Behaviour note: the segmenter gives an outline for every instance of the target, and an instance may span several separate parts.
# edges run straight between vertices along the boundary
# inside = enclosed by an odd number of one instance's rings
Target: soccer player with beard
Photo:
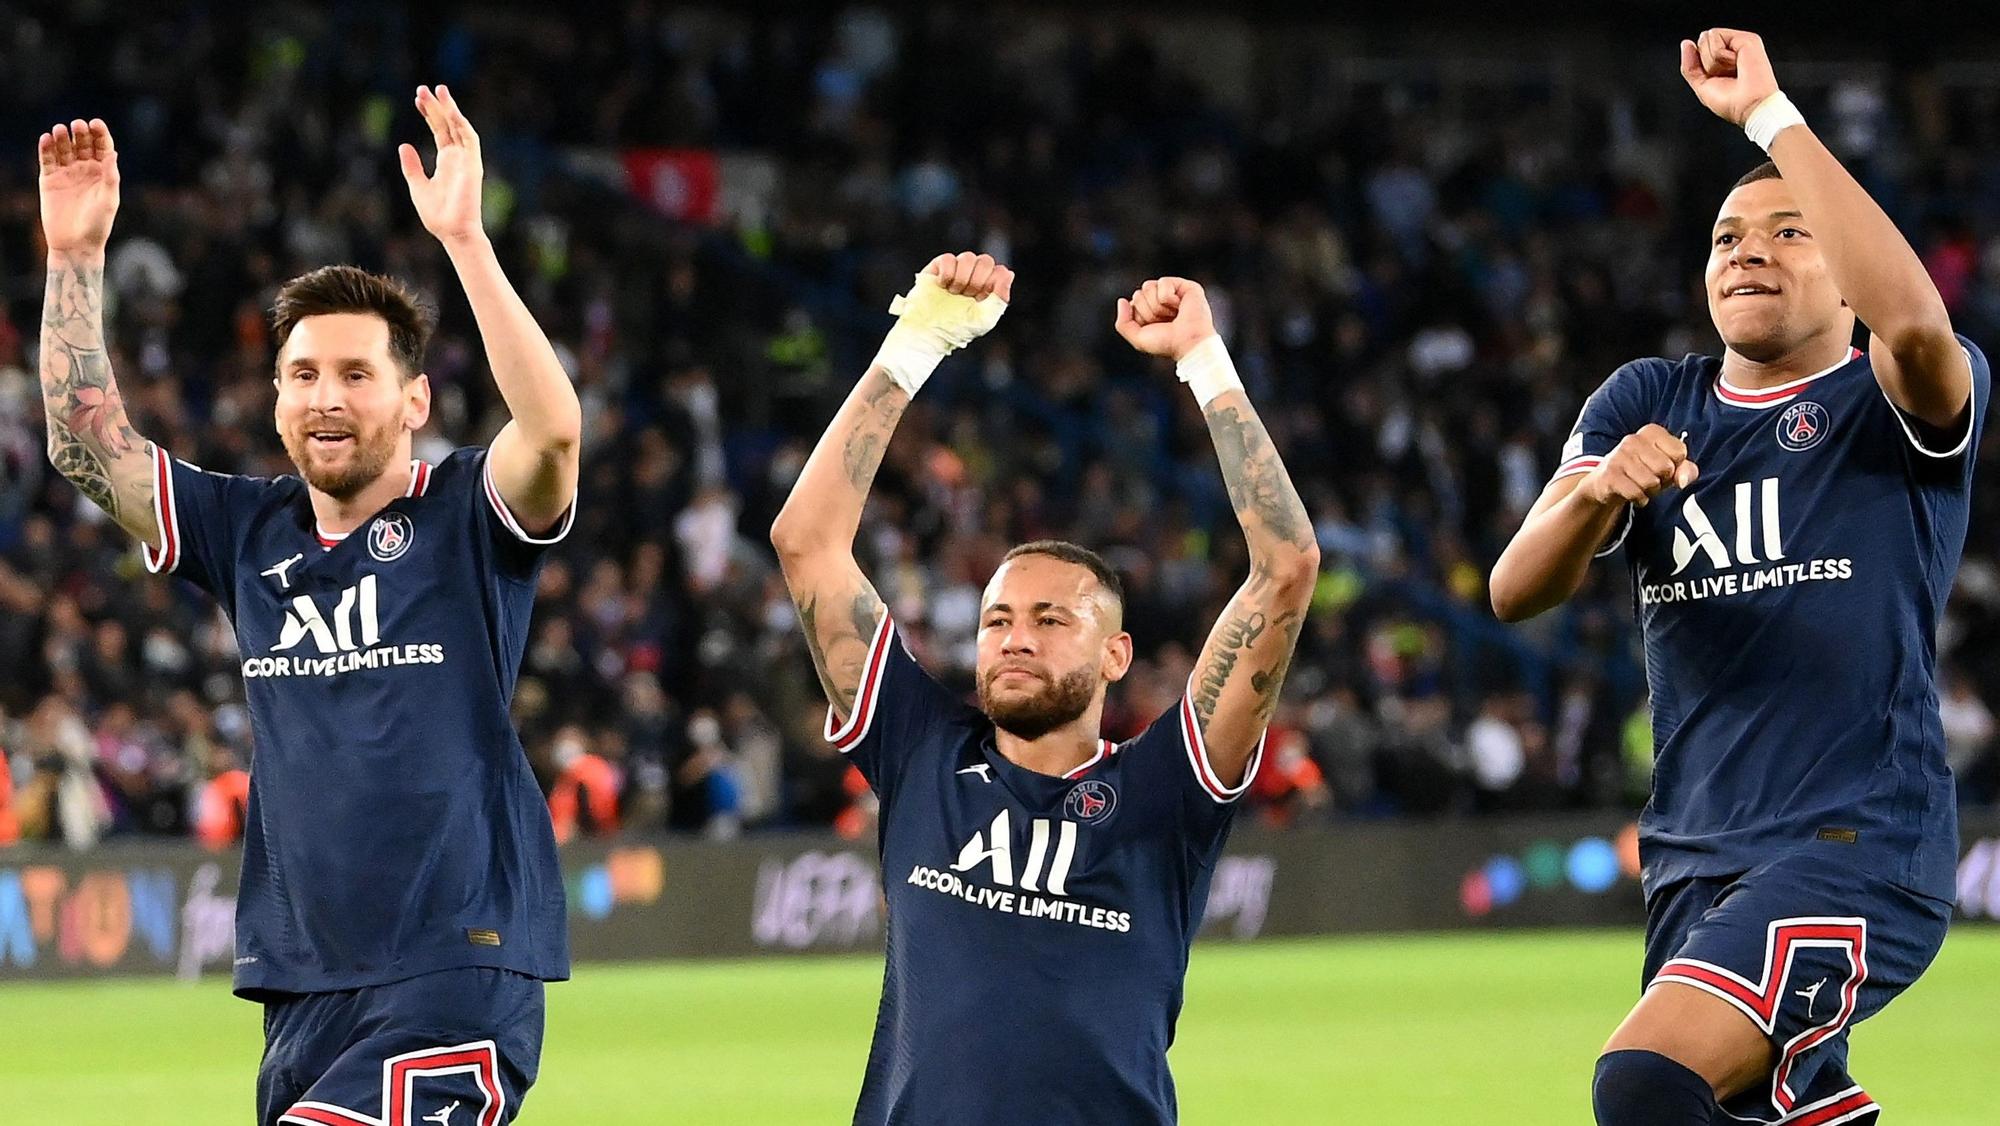
[[[1642,996],[1599,1057],[1592,1097],[1601,1126],[1698,1126],[1723,1121],[1818,1126],[1876,1121],[1879,1107],[1848,1074],[1848,1030],[1909,988],[1942,946],[1954,899],[1958,826],[1936,695],[1936,632],[1966,537],[1971,481],[1992,385],[1985,356],[1955,332],[1919,257],[1781,93],[1759,37],[1721,28],[1681,44],[1681,72],[1701,102],[1766,149],[1773,160],[1742,178],[1724,200],[1710,236],[1705,290],[1725,355],[1639,360],[1621,367],[1585,404],[1560,468],[1492,572],[1493,607],[1507,621],[1530,617],[1574,594],[1591,559],[1625,545],[1643,631],[1657,759],[1653,795],[1641,820],[1642,881],[1649,915]],[[1857,318],[1871,333],[1866,354],[1852,346]]]
[[[851,551],[869,488],[897,422],[940,358],[993,328],[1011,295],[1012,273],[986,255],[939,256],[890,308],[901,317],[811,455],[771,533],[828,701],[827,738],[856,764],[880,798],[880,851],[888,909],[887,966],[877,1025],[855,1123],[1133,1124],[1174,1122],[1177,1104],[1167,1064],[1191,944],[1237,798],[1249,785],[1316,578],[1319,556],[1308,518],[1214,328],[1201,287],[1176,277],[1150,281],[1118,304],[1117,331],[1144,354],[1170,356],[1202,405],[1249,549],[1251,572],[1207,638],[1183,699],[1134,739],[1115,745],[1098,734],[1107,685],[1123,677],[1133,657],[1118,578],[1094,552],[1049,540],[1013,548],[985,588],[977,640],[977,709],[931,679],[915,662]]]
[[[412,433],[426,423],[432,398],[420,364],[431,322],[402,284],[346,266],[326,267],[287,282],[276,297],[276,427],[299,475],[267,479],[212,474],[175,459],[134,430],[114,381],[102,315],[105,250],[120,196],[116,151],[103,121],[60,124],[39,139],[40,195],[49,270],[39,358],[53,464],[142,544],[148,569],[183,576],[215,597],[233,621],[256,742],[236,916],[235,992],[265,1005],[265,1050],[257,1088],[260,1125],[411,1126],[456,1106],[477,1126],[512,1121],[539,1065],[544,983],[569,974],[564,896],[548,812],[508,714],[544,549],[568,531],[578,475],[580,404],[552,348],[509,283],[481,226],[479,139],[444,87],[415,95],[439,149],[433,175],[408,144],[398,154],[419,218],[455,264],[512,419],[487,448],[460,449],[434,466],[412,458]]]

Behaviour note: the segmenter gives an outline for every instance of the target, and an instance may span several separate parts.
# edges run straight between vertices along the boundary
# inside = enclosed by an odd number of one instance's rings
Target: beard
[[[341,501],[348,501],[380,477],[396,454],[400,427],[386,424],[373,430],[347,429],[352,435],[352,447],[344,461],[330,465],[315,459],[308,434],[315,429],[340,429],[307,422],[282,436],[286,451],[303,478],[313,489]]]
[[[992,691],[991,677],[982,678],[977,686],[981,709],[996,727],[1020,738],[1032,740],[1073,722],[1089,708],[1100,681],[1094,668],[1076,669],[1044,685],[1041,690],[1029,696],[1011,696],[1004,700],[997,699]]]

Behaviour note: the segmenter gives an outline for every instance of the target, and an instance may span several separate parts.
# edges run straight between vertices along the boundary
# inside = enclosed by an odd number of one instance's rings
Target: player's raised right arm
[[[76,121],[41,135],[38,146],[40,200],[47,255],[47,277],[39,365],[48,429],[48,455],[56,469],[135,537],[148,544],[159,540],[153,446],[133,430],[111,370],[103,319],[105,249],[119,200],[119,177],[111,135],[103,120]]]
[[[915,287],[891,307],[901,315],[878,355],[819,440],[772,527],[771,537],[828,703],[843,717],[852,714],[871,640],[883,613],[882,601],[854,559],[853,546],[868,492],[894,431],[912,397],[943,356],[983,334],[997,322],[1011,293],[1012,272],[985,255],[939,255],[918,277]]]
[[[1617,526],[1627,504],[1643,506],[1671,484],[1684,488],[1696,481],[1698,470],[1683,442],[1657,424],[1648,424],[1626,438],[1592,470],[1551,481],[1498,561],[1490,578],[1490,598],[1497,617],[1510,623],[1529,619],[1567,600],[1578,589],[1592,559]]]

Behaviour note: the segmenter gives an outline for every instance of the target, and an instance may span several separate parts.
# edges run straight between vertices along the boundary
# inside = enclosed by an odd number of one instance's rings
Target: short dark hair
[[[389,327],[389,350],[407,379],[421,371],[426,346],[435,325],[435,314],[404,282],[347,265],[324,266],[289,280],[279,289],[272,310],[272,325],[278,350],[282,351],[298,321],[314,315],[355,313],[379,316]]]
[[[1045,539],[1021,544],[1011,549],[1003,558],[1003,563],[1025,555],[1043,555],[1088,568],[1102,587],[1108,590],[1122,608],[1124,601],[1122,582],[1117,574],[1100,555],[1089,549],[1068,541]]]
[[[1729,188],[1731,192],[1748,184],[1771,179],[1783,179],[1782,174],[1775,162],[1767,160],[1743,175]]]

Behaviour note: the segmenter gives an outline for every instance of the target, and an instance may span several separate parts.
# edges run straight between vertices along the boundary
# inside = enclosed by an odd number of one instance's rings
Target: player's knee
[[[1718,1106],[1708,1082],[1689,1068],[1659,1053],[1641,1050],[1607,1051],[1597,1062],[1592,1094],[1597,1126],[1710,1126]]]

